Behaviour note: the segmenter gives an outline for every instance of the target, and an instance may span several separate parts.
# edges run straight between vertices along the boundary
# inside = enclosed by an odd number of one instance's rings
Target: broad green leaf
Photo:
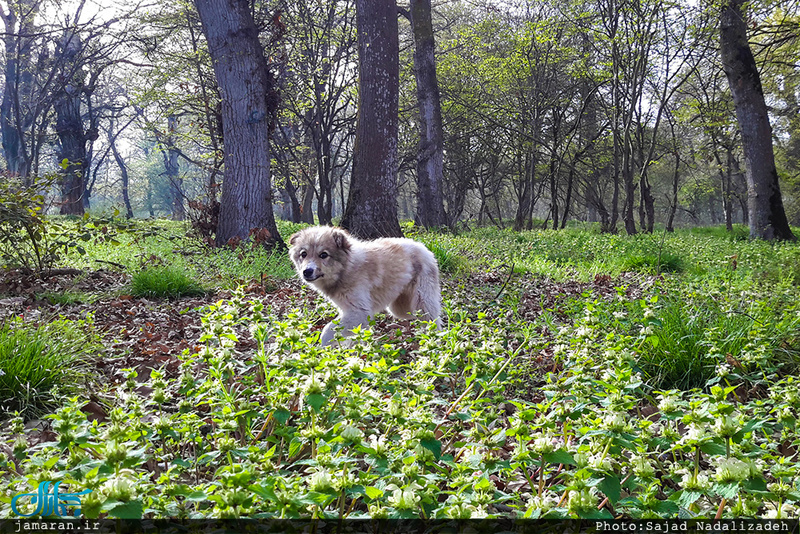
[[[382,496],[384,492],[381,490],[375,487],[371,486],[367,486],[364,488],[367,496],[371,499],[376,499]]]
[[[426,449],[430,451],[434,454],[435,459],[438,461],[441,457],[442,445],[440,441],[434,438],[430,438],[426,439],[421,439],[420,444]]]
[[[106,509],[109,515],[109,516],[124,519],[139,519],[142,517],[143,509],[142,500],[134,500],[128,502],[116,504]]]
[[[268,487],[261,485],[250,485],[249,488],[252,492],[258,495],[264,499],[268,501],[278,502],[278,498],[274,491],[272,486]]]
[[[293,437],[289,445],[288,455],[291,459],[298,454],[303,446],[303,442],[297,437]]]
[[[712,491],[721,497],[728,499],[733,499],[737,495],[740,490],[740,484],[737,482],[730,482],[728,483],[717,483],[712,486]]]
[[[693,503],[703,496],[703,492],[695,491],[684,490],[677,492],[670,496],[670,500],[672,500],[677,503],[680,507],[688,509]]]
[[[280,408],[273,411],[273,416],[276,421],[284,426],[291,416],[291,412],[284,408]]]
[[[321,408],[325,403],[326,399],[324,395],[317,393],[313,393],[305,396],[305,402],[313,408],[315,412],[319,412]]]
[[[621,485],[619,477],[615,475],[607,475],[597,486],[598,489],[604,493],[612,504],[614,504],[619,500],[621,493]]]
[[[725,456],[727,453],[727,449],[725,445],[720,443],[716,441],[711,441],[704,443],[700,446],[700,450],[705,453],[709,455],[716,456]]]
[[[571,454],[564,449],[558,449],[558,450],[547,453],[543,455],[545,461],[552,464],[556,464],[575,465],[575,461]]]

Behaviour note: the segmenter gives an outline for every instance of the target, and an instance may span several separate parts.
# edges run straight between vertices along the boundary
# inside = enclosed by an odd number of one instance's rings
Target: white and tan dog
[[[336,305],[340,311],[339,326],[346,337],[355,326],[366,325],[369,317],[385,309],[397,318],[410,319],[415,312],[421,312],[421,319],[434,321],[440,329],[441,298],[438,265],[433,253],[420,243],[406,238],[382,238],[371,241],[360,241],[341,228],[318,226],[305,229],[289,237],[290,256],[301,279]],[[334,324],[330,322],[323,330],[320,341],[324,345],[329,345],[335,335]]]

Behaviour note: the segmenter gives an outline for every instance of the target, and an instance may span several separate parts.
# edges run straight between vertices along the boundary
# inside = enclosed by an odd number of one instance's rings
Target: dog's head
[[[318,226],[305,229],[292,235],[289,239],[290,249],[290,257],[299,276],[306,282],[317,287],[332,287],[338,280],[346,262],[351,246],[351,237],[344,229],[324,226]]]

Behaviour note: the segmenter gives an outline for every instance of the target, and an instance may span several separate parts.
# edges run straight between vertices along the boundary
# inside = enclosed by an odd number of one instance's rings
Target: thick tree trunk
[[[447,225],[447,219],[444,208],[442,187],[443,179],[443,131],[440,98],[435,62],[435,44],[431,16],[431,0],[410,0],[410,12],[415,44],[414,59],[418,104],[420,139],[417,156],[417,199],[416,222],[427,228]]]
[[[783,206],[773,152],[772,134],[759,73],[747,39],[747,29],[743,11],[744,0],[727,0],[722,7],[720,18],[720,47],[723,66],[730,85],[742,138],[742,142],[746,165],[746,174],[748,189],[748,204],[750,238],[794,240]]]
[[[224,150],[224,171],[216,242],[219,247],[233,240],[247,238],[251,233],[273,245],[284,246],[276,226],[271,202],[272,198],[270,169],[269,132],[277,104],[273,82],[253,18],[250,3],[246,0],[194,0],[207,41],[221,98]],[[266,237],[261,230],[269,233]]]
[[[65,83],[55,99],[54,108],[56,116],[56,131],[59,141],[58,159],[61,165],[61,199],[60,214],[65,215],[84,215],[84,176],[88,169],[86,149],[86,135],[81,114],[81,92],[83,88],[82,73],[76,68],[72,68],[81,52],[82,46],[78,36],[70,31],[64,35],[61,45],[60,58],[64,63],[66,72],[73,72],[73,78]]]
[[[32,123],[30,115],[24,112],[27,103],[25,99],[30,96],[32,81],[31,48],[33,44],[35,32],[34,19],[39,9],[39,2],[35,0],[25,0],[8,4],[8,14],[0,7],[0,16],[3,20],[5,29],[2,38],[5,50],[5,58],[3,92],[0,102],[0,137],[7,168],[13,175],[20,176],[27,182],[31,169],[31,159],[25,136]]]
[[[655,199],[652,194],[652,187],[649,181],[649,176],[645,173],[640,176],[641,192],[641,208],[643,217],[639,227],[646,233],[653,233],[654,229],[655,215]]]
[[[518,203],[513,226],[514,231],[522,231],[526,228],[526,224],[533,209],[533,201],[535,185],[535,172],[537,161],[535,152],[531,150],[531,154],[523,156],[524,164],[521,164],[520,172],[522,181],[517,189],[517,193]]]
[[[635,222],[634,203],[637,185],[634,179],[634,174],[633,163],[631,160],[631,142],[629,134],[626,131],[624,139],[624,149],[622,159],[622,173],[625,196],[625,201],[623,209],[623,220],[627,235],[633,235],[637,233]]]
[[[356,0],[359,70],[359,102],[351,181],[347,204],[341,223],[356,236],[369,239],[384,236],[402,236],[397,214],[398,130],[399,79],[399,42],[397,20],[397,8],[394,0]]]

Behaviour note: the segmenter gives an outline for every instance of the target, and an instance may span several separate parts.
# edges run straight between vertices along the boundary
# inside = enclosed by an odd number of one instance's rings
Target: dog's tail
[[[419,305],[421,310],[427,319],[435,322],[438,329],[442,329],[441,310],[441,293],[438,268],[434,260],[433,264],[426,263],[423,268],[418,280],[417,290],[419,297]]]

